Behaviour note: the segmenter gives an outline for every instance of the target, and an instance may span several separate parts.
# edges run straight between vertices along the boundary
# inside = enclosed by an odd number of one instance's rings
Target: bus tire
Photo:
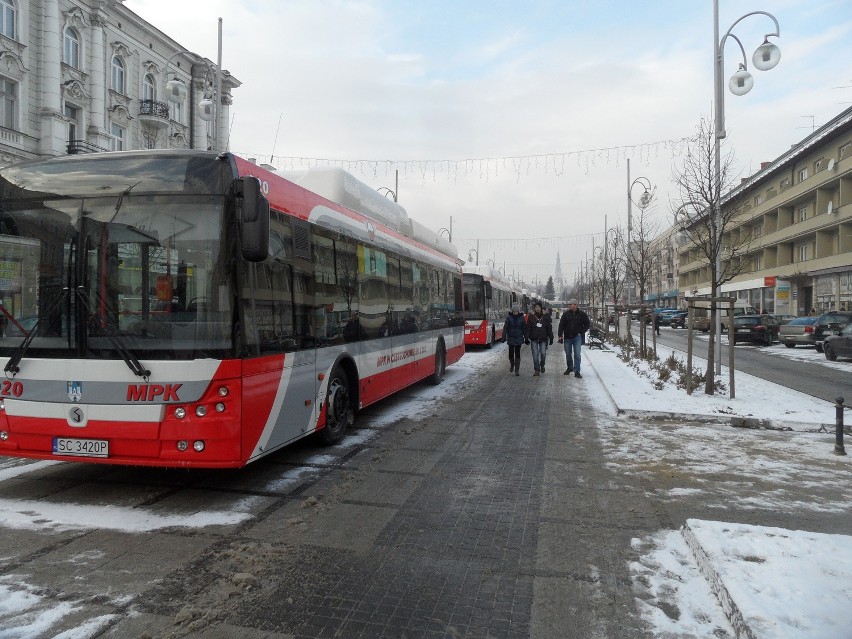
[[[443,340],[439,340],[436,348],[435,357],[435,370],[433,374],[429,376],[428,381],[431,385],[439,385],[443,379],[446,368],[446,353]]]
[[[322,440],[326,445],[336,444],[344,438],[347,429],[354,421],[354,413],[350,396],[350,389],[347,375],[340,366],[334,368],[329,381],[327,389],[325,426],[320,432]]]

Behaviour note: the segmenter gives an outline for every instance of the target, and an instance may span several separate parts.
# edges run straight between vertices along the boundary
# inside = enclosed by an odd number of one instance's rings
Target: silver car
[[[808,346],[814,346],[814,325],[819,317],[815,316],[807,316],[794,319],[780,326],[779,341],[789,348],[793,348],[799,345]]]

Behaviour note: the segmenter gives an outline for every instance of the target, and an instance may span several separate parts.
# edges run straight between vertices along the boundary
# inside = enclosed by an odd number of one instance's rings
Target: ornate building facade
[[[144,148],[211,148],[227,150],[231,91],[241,83],[223,69],[219,74],[222,95],[216,95],[216,64],[184,48],[125,7],[121,0],[0,0],[0,163],[7,164],[34,158],[107,150],[124,150]],[[166,82],[178,78],[188,87],[187,95],[177,102],[166,100]],[[219,101],[217,122],[204,120],[197,107],[206,98]]]

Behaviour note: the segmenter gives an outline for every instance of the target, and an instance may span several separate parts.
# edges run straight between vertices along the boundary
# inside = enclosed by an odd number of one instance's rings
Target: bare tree
[[[624,256],[627,269],[636,285],[638,290],[638,298],[644,309],[644,300],[650,284],[658,255],[652,244],[653,240],[659,235],[660,226],[647,205],[639,208],[639,214],[633,216],[633,221],[629,243],[624,249]],[[641,313],[640,350],[645,348],[645,313]]]
[[[733,152],[720,150],[718,177],[715,162],[715,129],[712,123],[702,117],[696,135],[690,143],[682,165],[673,169],[673,179],[677,186],[680,200],[674,211],[674,224],[679,229],[684,245],[706,265],[711,287],[711,298],[719,297],[722,284],[752,268],[753,260],[749,255],[753,247],[755,235],[744,219],[745,203],[733,190],[736,178]],[[715,364],[716,327],[716,304],[711,304],[711,317],[705,380],[705,394],[713,394],[715,386],[714,370]],[[722,193],[728,193],[723,203]]]
[[[618,306],[624,291],[626,279],[623,233],[621,227],[614,227],[605,239],[604,262],[605,297],[609,299],[614,306]]]

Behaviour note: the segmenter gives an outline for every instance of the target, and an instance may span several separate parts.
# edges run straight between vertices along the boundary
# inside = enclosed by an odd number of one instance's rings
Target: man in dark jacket
[[[562,314],[558,328],[558,343],[563,343],[566,357],[567,365],[564,375],[569,375],[573,371],[576,378],[582,378],[580,371],[581,363],[581,349],[586,333],[590,327],[590,321],[588,315],[577,307],[577,300],[571,299],[568,303],[569,309]]]
[[[512,305],[512,310],[506,318],[503,329],[503,334],[508,345],[510,366],[510,372],[514,371],[515,375],[519,377],[520,361],[521,357],[520,354],[521,346],[526,342],[526,323],[523,315],[520,311],[520,306],[517,302]]]
[[[528,340],[531,344],[531,348],[534,367],[534,372],[533,376],[538,376],[545,371],[545,363],[548,344],[553,344],[553,332],[550,316],[543,312],[541,303],[536,303],[534,307],[534,312],[527,317],[527,332]]]

